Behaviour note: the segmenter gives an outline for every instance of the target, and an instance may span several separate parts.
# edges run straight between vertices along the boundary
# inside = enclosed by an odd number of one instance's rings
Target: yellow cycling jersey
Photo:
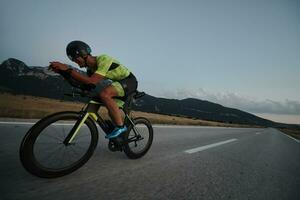
[[[126,67],[121,64],[120,63],[120,62],[113,58],[107,55],[101,55],[96,57],[97,63],[97,67],[95,71],[91,73],[96,73],[108,79],[110,79],[114,81],[118,81],[123,79],[129,76],[130,72]]]

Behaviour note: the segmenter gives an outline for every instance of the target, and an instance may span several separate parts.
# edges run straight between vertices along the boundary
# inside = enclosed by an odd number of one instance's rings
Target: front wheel
[[[151,123],[145,118],[139,117],[141,118],[137,118],[133,119],[134,125],[129,125],[128,131],[124,134],[125,142],[124,147],[124,151],[127,156],[128,157],[132,159],[136,159],[141,157],[145,155],[150,148],[152,144],[153,138],[153,129]]]
[[[50,178],[59,177],[71,173],[86,163],[93,153],[96,147],[98,140],[98,132],[94,122],[89,117],[80,128],[76,136],[71,144],[65,145],[63,142],[66,137],[77,121],[81,119],[80,113],[72,112],[61,112],[49,116],[39,121],[28,131],[23,140],[20,149],[20,156],[21,162],[27,171],[34,175],[45,178]]]

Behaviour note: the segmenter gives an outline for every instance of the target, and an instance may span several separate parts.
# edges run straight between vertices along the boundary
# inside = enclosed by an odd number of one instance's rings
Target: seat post
[[[129,115],[131,110],[133,99],[134,93],[132,94],[130,94],[127,98],[125,102],[123,110],[126,116],[127,113]]]

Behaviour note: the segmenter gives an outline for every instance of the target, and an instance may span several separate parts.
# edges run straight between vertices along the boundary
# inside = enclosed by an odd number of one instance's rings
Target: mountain
[[[230,123],[247,124],[259,125],[264,126],[274,126],[275,124],[274,122],[258,117],[249,113],[238,110],[239,109],[228,108],[218,104],[193,98],[189,98],[181,100],[173,99],[158,98],[148,95],[144,97],[136,102],[135,107],[139,110],[147,112],[152,112],[161,114],[165,114],[177,116],[182,116],[199,119],[222,122]]]
[[[159,98],[149,95],[145,95],[143,98],[137,99],[134,105],[134,109],[140,111],[186,117],[200,119],[223,122],[232,123],[246,124],[277,127],[285,125],[267,120],[237,109],[225,107],[221,105],[207,101],[191,98],[181,100],[173,99]],[[45,67],[29,67],[23,62],[13,58],[4,61],[0,66],[0,90],[17,94],[21,94],[46,97],[50,98],[59,99],[63,99],[63,93],[71,92],[72,88],[62,77],[50,71]]]
[[[64,92],[70,92],[72,89],[66,81],[60,76],[50,71],[45,67],[29,67],[23,62],[13,58],[4,61],[0,66],[0,90],[17,94],[23,94],[36,96],[40,96],[52,98],[61,98]]]

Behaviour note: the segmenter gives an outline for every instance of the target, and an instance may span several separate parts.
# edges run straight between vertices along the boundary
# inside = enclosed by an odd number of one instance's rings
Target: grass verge
[[[300,140],[300,130],[288,129],[281,129],[283,128],[279,129],[280,131],[286,134],[299,140]]]
[[[73,102],[57,100],[40,97],[36,97],[23,95],[16,95],[5,93],[0,93],[0,117],[5,118],[12,118],[35,119],[39,119],[56,112],[65,111],[79,111],[83,108],[85,104],[77,102]],[[254,127],[254,126],[234,124],[229,124],[217,122],[203,120],[172,116],[150,113],[141,112],[137,111],[133,111],[132,114],[135,117],[139,117],[143,116],[150,120],[154,124],[160,124],[183,125],[190,125],[209,126],[232,127]],[[108,116],[106,108],[101,108],[99,112],[103,118],[108,118]]]

